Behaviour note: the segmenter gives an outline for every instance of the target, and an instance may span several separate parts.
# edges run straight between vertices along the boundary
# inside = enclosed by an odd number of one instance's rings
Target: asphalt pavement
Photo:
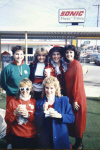
[[[88,97],[100,97],[100,66],[99,66],[94,63],[84,63],[86,64],[82,64],[83,68],[85,69],[84,74],[84,85],[87,98]],[[88,71],[86,74],[85,71],[88,70]]]

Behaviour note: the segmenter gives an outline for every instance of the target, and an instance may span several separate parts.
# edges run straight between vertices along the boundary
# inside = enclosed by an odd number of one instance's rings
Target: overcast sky
[[[16,26],[37,27],[62,27],[62,26],[66,27],[67,24],[65,23],[59,23],[58,20],[58,10],[61,9],[80,8],[85,8],[86,10],[86,14],[85,23],[82,24],[82,23],[78,25],[84,25],[84,27],[96,27],[97,25],[97,17],[98,7],[92,5],[96,5],[100,4],[100,0],[60,0],[0,0],[0,26],[11,26],[18,27]],[[99,22],[99,27],[100,25],[100,20]]]

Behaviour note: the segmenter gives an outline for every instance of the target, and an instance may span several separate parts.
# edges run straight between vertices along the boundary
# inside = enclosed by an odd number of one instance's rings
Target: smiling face
[[[61,56],[59,52],[53,52],[52,57],[52,58],[55,63],[59,63],[61,58]]]
[[[21,64],[23,59],[24,59],[24,55],[23,50],[18,50],[14,53],[13,57],[15,61],[17,64],[18,65],[20,65]]]
[[[45,87],[45,92],[47,97],[50,97],[55,95],[56,90],[53,84],[46,84]]]
[[[20,90],[20,94],[25,98],[29,97],[31,89],[32,88],[27,85],[25,85],[19,88]]]
[[[40,63],[44,63],[46,59],[46,55],[45,55],[41,53],[41,54],[38,55],[37,58]]]
[[[67,50],[65,54],[65,56],[67,59],[68,61],[69,59],[70,64],[74,59],[74,54],[75,56],[74,51],[70,50]]]

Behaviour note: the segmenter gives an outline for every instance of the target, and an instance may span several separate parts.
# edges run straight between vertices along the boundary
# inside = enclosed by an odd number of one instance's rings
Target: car
[[[95,57],[94,62],[95,60],[95,64],[100,65],[100,55],[96,56],[98,57]]]
[[[94,60],[98,55],[98,53],[95,53],[91,54],[90,58],[90,62],[96,62]]]
[[[80,59],[80,63],[90,63],[90,57],[91,55],[86,53],[82,55],[81,55]]]

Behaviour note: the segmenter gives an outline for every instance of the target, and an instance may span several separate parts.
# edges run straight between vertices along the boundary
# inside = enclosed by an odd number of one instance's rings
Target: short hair
[[[78,50],[77,49],[74,45],[66,45],[64,48],[64,60],[68,62],[68,60],[67,60],[65,55],[67,50],[71,50],[74,51],[74,59],[78,60],[79,62],[80,58],[80,51]]]
[[[19,50],[20,50],[24,51],[22,52],[25,53],[25,48],[19,45],[15,45],[17,46],[13,46],[11,49],[11,50],[13,54],[13,56],[15,52]]]
[[[46,94],[45,93],[45,86],[46,84],[50,84],[54,85],[55,89],[56,89],[55,96],[61,97],[60,84],[57,78],[52,76],[48,76],[50,77],[46,77],[43,81],[42,85],[43,87],[43,91],[42,96],[43,98]]]
[[[23,86],[27,85],[32,88],[33,86],[31,80],[27,78],[23,79],[21,82],[20,80],[19,87],[23,87]]]
[[[34,55],[33,62],[36,63],[38,62],[37,56],[41,54],[45,55],[46,57],[45,63],[46,62],[48,61],[48,52],[46,48],[44,47],[40,47],[38,48],[37,48]]]
[[[20,87],[24,87],[26,84],[27,86],[32,88],[33,86],[31,80],[27,78],[26,78],[20,81],[17,95],[16,94],[15,99],[19,99],[20,93],[19,87],[20,89]],[[31,89],[31,93],[30,93],[32,98],[34,98],[33,94],[34,95],[33,89],[32,91]]]

